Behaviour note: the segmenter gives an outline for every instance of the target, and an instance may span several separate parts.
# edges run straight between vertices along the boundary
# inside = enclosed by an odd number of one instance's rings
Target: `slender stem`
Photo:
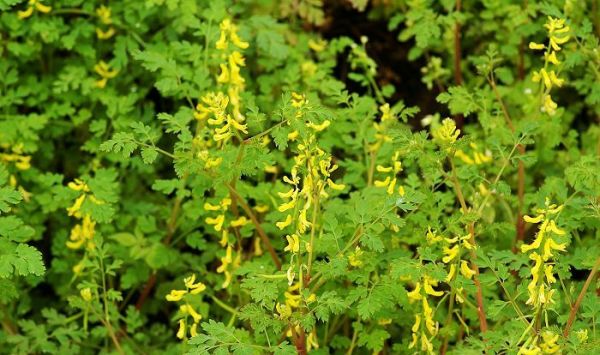
[[[566,338],[568,336],[570,329],[576,317],[577,312],[584,297],[587,290],[594,279],[600,267],[600,256],[596,261],[585,282],[583,287],[576,300],[575,305],[571,309],[567,323],[563,332],[563,334]]]
[[[517,187],[518,204],[517,213],[517,218],[515,222],[516,234],[512,252],[516,252],[516,244],[524,239],[525,231],[525,224],[523,220],[524,199],[525,187],[525,167],[523,161],[519,160],[518,165],[517,180],[518,178]],[[494,76],[492,71],[488,79],[493,91],[500,106],[508,126],[513,133],[515,133],[515,129],[514,124],[509,114],[506,106],[497,88]],[[516,147],[521,155],[525,154],[526,150],[525,145],[520,144]]]
[[[480,324],[480,329],[483,334],[487,331],[487,323],[483,299],[482,288],[479,279],[479,269],[476,260],[476,255],[474,250],[471,250],[470,254],[471,258],[471,268],[475,273],[473,276],[473,280],[476,287],[476,291],[477,311]],[[449,160],[452,168],[452,179],[456,193],[464,213],[467,214],[467,208],[462,189],[456,174],[456,170],[452,159]],[[472,245],[475,245],[475,233],[474,222],[468,224],[468,231],[470,235],[470,241]]]
[[[455,84],[458,86],[462,85],[463,79],[461,64],[462,57],[461,30],[461,23],[457,20],[454,27],[454,74]],[[464,117],[459,114],[454,117],[455,122],[458,129],[462,129],[463,125]],[[456,0],[455,12],[459,13],[461,12],[462,4],[461,0]]]
[[[210,296],[213,301],[222,308],[227,311],[233,315],[237,315],[238,313],[238,311],[232,307],[226,304],[216,297],[212,295]]]
[[[306,285],[310,282],[312,267],[313,256],[315,235],[317,219],[319,212],[319,192],[316,195],[316,200],[313,205],[312,218],[311,225],[310,244],[310,248],[308,258],[307,272],[306,281]]]
[[[236,190],[236,189],[229,184],[224,184],[229,190],[236,198],[240,206],[248,216],[251,220],[254,225],[257,232],[262,242],[266,247],[278,270],[280,270],[282,265],[281,262],[270,241],[252,210],[247,204],[244,199]]]

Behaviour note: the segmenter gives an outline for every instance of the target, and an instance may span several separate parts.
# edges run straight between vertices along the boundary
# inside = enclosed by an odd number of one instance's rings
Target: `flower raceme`
[[[551,285],[556,282],[553,272],[554,265],[553,260],[554,256],[553,251],[565,251],[566,243],[558,243],[555,239],[556,236],[561,237],[567,233],[557,226],[554,217],[558,215],[564,206],[559,206],[552,204],[546,198],[545,208],[541,209],[536,209],[537,217],[524,216],[524,220],[529,223],[541,224],[534,240],[531,244],[525,244],[521,245],[521,252],[525,253],[529,253],[529,258],[535,262],[531,270],[531,280],[528,286],[529,298],[526,302],[534,307],[542,306],[548,303],[553,303],[552,297],[555,291]]]
[[[112,25],[111,11],[110,7],[102,5],[96,9],[96,14],[98,18],[103,25],[108,27],[105,30],[100,27],[96,27],[96,32],[97,38],[101,40],[105,40],[111,38],[116,33],[115,29]]]
[[[411,303],[419,302],[421,306],[421,311],[415,314],[415,320],[411,328],[412,334],[412,340],[409,346],[409,350],[418,345],[420,338],[420,350],[434,355],[433,346],[431,339],[438,334],[439,324],[433,318],[433,310],[429,304],[428,299],[428,295],[439,297],[443,295],[443,291],[438,291],[433,288],[437,286],[438,282],[425,274],[418,283],[416,283],[415,287],[412,291],[408,291],[407,295]]]
[[[192,323],[189,329],[190,337],[194,337],[197,333],[197,327],[202,317],[191,304],[187,298],[188,295],[198,295],[206,289],[206,285],[201,282],[196,282],[196,277],[194,273],[191,276],[184,278],[184,284],[186,288],[185,290],[180,290],[174,289],[170,291],[170,293],[165,296],[165,299],[170,302],[183,302],[179,309],[181,316],[179,320],[179,328],[177,334],[177,338],[182,339],[186,338],[187,331],[188,317],[192,317]]]
[[[376,171],[387,175],[384,180],[374,180],[374,186],[386,188],[386,192],[391,196],[394,192],[397,181],[397,174],[402,171],[402,166],[401,162],[399,158],[400,152],[396,151],[392,157],[391,166],[376,165]],[[404,187],[400,185],[398,188],[398,194],[403,197],[405,193]]]
[[[224,60],[220,65],[220,72],[216,79],[217,83],[226,86],[227,95],[220,92],[216,93],[209,93],[202,97],[201,102],[197,105],[195,115],[197,119],[202,120],[210,116],[208,124],[214,127],[214,140],[224,142],[236,135],[240,132],[246,134],[248,129],[244,123],[245,118],[241,113],[241,107],[240,94],[244,89],[245,79],[240,75],[241,67],[245,67],[245,59],[239,50],[248,48],[249,44],[241,40],[237,33],[237,26],[232,23],[230,19],[224,19],[220,25],[220,37],[215,44],[216,48],[222,52],[222,56]]]
[[[570,38],[570,27],[565,25],[565,19],[556,19],[552,17],[548,17],[548,22],[544,25],[547,29],[549,42],[548,45],[530,42],[529,48],[533,50],[545,50],[544,57],[544,67],[537,71],[533,71],[532,82],[541,82],[543,86],[542,105],[542,110],[550,115],[554,115],[558,106],[551,98],[550,93],[553,87],[560,87],[564,84],[564,80],[559,78],[555,70],[561,63],[557,57],[557,53],[562,49],[560,46],[566,43]]]

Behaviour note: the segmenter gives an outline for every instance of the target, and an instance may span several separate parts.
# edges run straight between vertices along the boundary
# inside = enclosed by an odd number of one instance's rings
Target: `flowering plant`
[[[246,1],[148,0],[137,2],[65,0],[0,0],[0,223],[0,354],[65,353],[318,354],[511,353],[520,354],[597,353],[600,349],[597,332],[600,255],[600,73],[598,1],[392,1],[358,1],[330,2],[318,0]]]

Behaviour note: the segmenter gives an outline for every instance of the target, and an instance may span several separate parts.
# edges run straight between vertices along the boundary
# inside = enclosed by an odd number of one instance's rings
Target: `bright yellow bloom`
[[[457,256],[459,251],[460,250],[458,245],[455,245],[451,248],[445,247],[443,248],[443,252],[445,256],[442,259],[443,262],[447,264]]]
[[[53,7],[42,4],[39,0],[29,0],[27,9],[22,11],[18,11],[17,15],[19,19],[25,19],[29,17],[33,14],[34,10],[34,9],[42,13],[48,13],[53,9],[51,8]]]
[[[364,253],[358,245],[355,249],[355,251],[351,253],[348,257],[349,264],[354,267],[359,267],[363,265],[363,260],[362,262],[361,258]]]
[[[88,286],[87,288],[80,289],[80,295],[84,301],[85,300],[86,302],[90,302],[92,299],[93,298],[91,290]]]
[[[288,226],[291,225],[292,221],[292,217],[289,213],[286,217],[286,218],[284,221],[276,222],[276,226],[281,230],[282,230]]]
[[[240,227],[244,226],[249,223],[249,220],[244,216],[240,216],[240,217],[230,222],[230,226],[233,227]]]
[[[533,50],[542,50],[546,48],[544,44],[539,44],[534,42],[530,42],[529,44],[529,48]]]
[[[96,9],[96,13],[98,17],[103,24],[108,25],[112,24],[111,14],[111,10],[110,7],[107,7],[103,5],[100,6],[100,7]]]
[[[327,44],[327,42],[322,39],[314,40],[310,39],[308,42],[308,44],[309,48],[316,52],[320,52],[324,50]]]
[[[329,127],[331,123],[329,120],[325,120],[320,124],[314,124],[311,122],[307,123],[307,127],[311,128],[316,131],[319,132],[324,130],[328,127]]]
[[[454,143],[457,139],[460,134],[460,130],[456,128],[455,122],[451,118],[447,118],[442,121],[442,125],[440,126],[432,132],[433,137],[442,145],[449,145]]]
[[[341,191],[344,190],[345,186],[344,184],[338,184],[334,183],[331,179],[327,179],[327,183],[330,188],[337,191]]]
[[[461,272],[466,278],[470,279],[475,275],[475,271],[472,270],[469,266],[467,261],[463,260],[462,260],[460,264],[460,268]]]
[[[559,352],[560,350],[560,346],[555,343],[559,340],[559,335],[550,331],[547,330],[542,332],[542,338],[543,342],[539,345],[544,354],[554,354]]]
[[[176,337],[180,339],[184,339],[186,335],[186,324],[185,319],[180,319],[179,322],[179,329],[176,335]]]
[[[450,265],[450,270],[449,268],[448,274],[446,277],[444,281],[447,283],[451,281],[454,277],[456,273],[456,266],[454,263]]]
[[[433,280],[427,276],[423,278],[423,288],[426,294],[427,294],[438,297],[443,295],[443,292],[434,290],[432,286],[437,286],[438,282]]]
[[[415,301],[422,299],[423,296],[422,296],[420,292],[421,288],[421,283],[419,282],[417,282],[414,290],[407,293],[410,302]]]
[[[291,234],[293,235],[287,235],[286,238],[288,244],[284,249],[284,251],[289,251],[292,253],[298,253],[300,249],[299,237],[295,234]]]
[[[226,217],[222,214],[214,218],[212,217],[207,217],[205,220],[206,223],[214,226],[215,231],[219,232],[222,228],[224,223],[225,218]]]
[[[105,31],[100,28],[96,28],[96,34],[98,39],[102,40],[109,39],[113,36],[114,36],[116,32],[114,28],[115,27],[110,27]]]
[[[104,88],[106,86],[108,79],[110,79],[115,78],[119,71],[111,69],[109,65],[105,62],[104,61],[100,61],[99,63],[94,66],[94,70],[101,78],[100,80],[96,81],[96,86],[100,88]]]
[[[187,293],[187,291],[185,290],[171,290],[169,294],[165,297],[167,301],[173,302],[180,301]]]

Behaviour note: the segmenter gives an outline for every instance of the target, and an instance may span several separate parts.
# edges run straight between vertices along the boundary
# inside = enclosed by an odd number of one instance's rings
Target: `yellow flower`
[[[321,39],[315,40],[310,39],[308,42],[308,44],[309,48],[316,52],[320,52],[324,50],[327,44],[327,42]]]
[[[195,283],[195,281],[196,277],[193,273],[190,277],[184,278],[184,282],[185,286],[189,289],[191,294],[196,294],[200,293],[206,289],[206,285],[201,282]]]
[[[337,191],[341,191],[344,190],[345,186],[344,184],[338,184],[334,183],[331,179],[327,179],[327,183],[330,188]]]
[[[103,40],[111,38],[116,32],[114,28],[115,27],[109,27],[108,30],[105,31],[100,28],[96,28],[96,34],[98,39]]]
[[[186,335],[186,323],[184,319],[180,319],[179,322],[179,329],[176,335],[176,337],[180,339],[184,339]]]
[[[547,61],[555,65],[561,64],[557,57],[555,51],[553,51],[549,54],[546,53],[544,56]]]
[[[284,221],[276,222],[276,226],[281,230],[282,230],[288,226],[291,225],[292,221],[292,217],[289,213]]]
[[[108,25],[112,24],[111,14],[111,10],[110,7],[107,7],[103,5],[100,6],[100,7],[96,9],[96,13],[98,17],[103,24]]]
[[[194,319],[194,323],[198,323],[202,318],[202,316],[198,313],[195,310],[191,305],[187,304],[180,306],[180,311],[185,314],[189,314]]]
[[[417,282],[414,290],[406,293],[410,301],[417,301],[423,298],[423,297],[420,292],[421,288],[421,283],[419,282]]]
[[[289,251],[293,253],[298,253],[300,248],[299,237],[295,234],[290,235],[292,236],[288,235],[287,234],[286,239],[288,243],[288,244],[284,249],[284,251]]]
[[[544,26],[547,28],[550,40],[550,44],[552,48],[556,51],[562,50],[559,45],[566,43],[570,39],[570,35],[568,33],[570,30],[569,26],[564,26],[566,20],[562,19],[556,19],[549,16],[548,21]]]
[[[308,334],[306,341],[306,348],[309,353],[313,348],[315,349],[318,349],[319,347],[318,340],[316,332],[316,328]]]
[[[99,63],[94,66],[94,70],[101,78],[100,80],[96,81],[96,86],[100,88],[104,88],[105,87],[108,80],[113,78],[117,75],[119,71],[117,70],[112,70],[108,64],[103,61],[100,61]]]
[[[546,94],[548,95],[544,95],[543,110],[545,112],[552,116],[556,113],[557,105],[552,99],[550,95]]]
[[[364,253],[359,246],[357,246],[354,252],[353,252],[348,256],[349,264],[354,267],[359,267],[363,265],[361,258]]]
[[[89,288],[84,288],[80,290],[80,294],[82,298],[83,299],[87,302],[90,302],[92,299],[93,298],[92,293],[90,288],[88,287]]]
[[[307,127],[311,128],[316,131],[319,132],[324,130],[328,127],[329,127],[331,123],[329,120],[325,120],[320,124],[314,124],[311,122],[307,123]]]
[[[249,223],[248,219],[244,216],[242,216],[230,222],[230,226],[233,227],[240,227],[244,226]]]
[[[442,121],[442,125],[440,126],[432,132],[434,138],[439,141],[443,145],[449,145],[454,143],[457,139],[460,134],[460,130],[456,128],[455,122],[451,118],[447,118]]]
[[[443,262],[447,264],[457,256],[459,251],[459,245],[455,245],[451,248],[445,247],[443,248],[443,252],[445,256],[442,259]]]
[[[17,15],[19,19],[25,19],[29,17],[33,14],[34,9],[42,13],[48,13],[53,9],[51,8],[53,7],[42,4],[39,0],[29,0],[27,9],[23,11],[18,11]]]
[[[558,353],[560,350],[560,346],[555,343],[559,340],[559,335],[550,331],[547,330],[542,332],[542,338],[543,342],[539,345],[544,354],[551,354]]]
[[[292,99],[291,103],[292,107],[299,108],[300,108],[308,104],[308,100],[306,98],[304,94],[300,94],[295,92],[292,92],[291,95],[292,95]]]
[[[462,260],[460,264],[460,268],[461,272],[466,278],[470,279],[475,275],[475,271],[472,270],[469,266],[467,261],[463,260]]]
[[[534,42],[530,42],[529,44],[529,48],[533,50],[542,50],[546,48],[544,44],[539,44]]]
[[[445,282],[449,282],[453,279],[456,272],[456,266],[454,263],[450,265],[450,270],[449,268],[448,274],[445,279]]]
[[[214,226],[215,231],[219,232],[222,229],[225,218],[226,217],[222,214],[214,218],[212,217],[207,217],[205,220],[206,223]]]
[[[69,241],[67,241],[66,246],[71,249],[78,249],[83,246],[84,243],[87,243],[88,250],[94,248],[93,238],[95,234],[95,223],[87,213],[83,219],[82,223],[75,225],[71,231]]]
[[[427,294],[432,295],[438,297],[443,295],[443,291],[437,291],[432,288],[432,286],[437,286],[438,283],[427,276],[423,278],[423,288],[426,293]]]
[[[167,301],[173,302],[180,301],[187,293],[187,291],[185,290],[171,290],[169,294],[165,297]]]

